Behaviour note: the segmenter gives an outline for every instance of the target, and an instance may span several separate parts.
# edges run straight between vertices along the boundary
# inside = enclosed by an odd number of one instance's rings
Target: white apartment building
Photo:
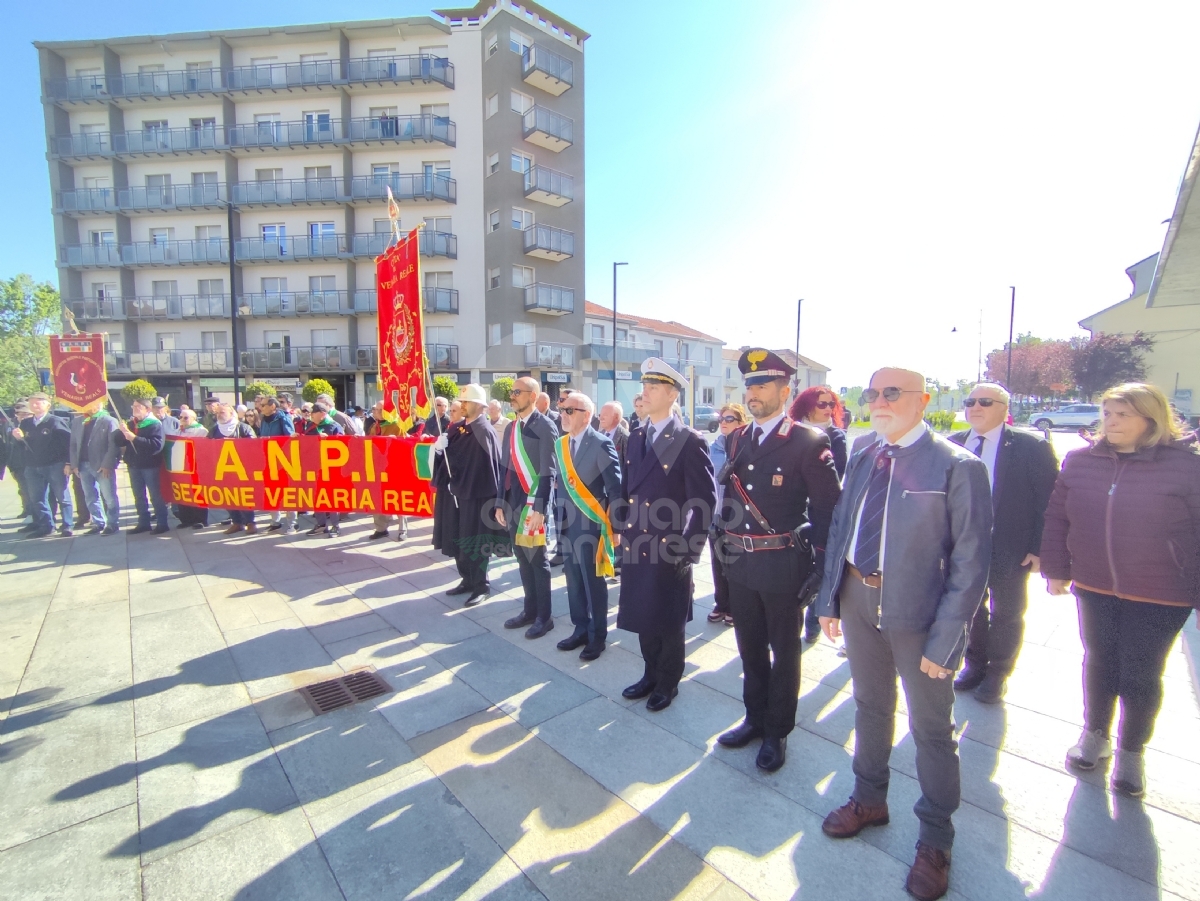
[[[582,390],[600,404],[615,398],[621,402],[627,415],[632,412],[632,399],[640,390],[641,363],[650,356],[660,357],[691,381],[696,404],[715,404],[721,401],[723,384],[722,353],[724,341],[674,321],[665,321],[618,312],[614,328],[613,309],[588,301],[585,308],[584,337],[580,350],[582,361]],[[691,401],[685,391],[679,401],[686,409]],[[616,341],[615,379],[613,365],[614,337]]]
[[[587,35],[536,4],[493,0],[465,10],[443,10],[427,17],[38,44],[61,293],[81,329],[105,332],[110,385],[146,377],[176,405],[260,379],[293,389],[316,375],[334,384],[340,403],[369,403],[376,397],[377,323],[373,260],[390,242],[386,190],[400,202],[402,230],[424,222],[421,250],[426,351],[435,373],[488,384],[496,371],[571,381],[583,317],[573,301],[583,290],[583,45]]]

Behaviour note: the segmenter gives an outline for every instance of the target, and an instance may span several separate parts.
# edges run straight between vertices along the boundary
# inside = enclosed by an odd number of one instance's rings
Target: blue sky
[[[834,387],[857,384],[884,361],[904,361],[944,380],[975,375],[980,309],[985,353],[1007,335],[1009,285],[1017,285],[1017,331],[1060,337],[1077,334],[1077,320],[1128,295],[1124,267],[1158,250],[1200,115],[1193,64],[1200,3],[1151,0],[1139,4],[814,2],[707,3],[550,0],[549,7],[594,35],[587,45],[587,293],[596,302],[611,303],[611,262],[621,259],[620,308],[678,320],[737,344],[793,345],[796,298],[805,297],[801,351],[832,367]],[[299,0],[277,8],[215,0],[200,4],[129,1],[100,8],[52,0],[8,6],[0,42],[9,138],[0,147],[10,200],[0,231],[0,274],[56,278],[34,41],[428,14],[431,4],[360,2],[332,16],[329,5]]]

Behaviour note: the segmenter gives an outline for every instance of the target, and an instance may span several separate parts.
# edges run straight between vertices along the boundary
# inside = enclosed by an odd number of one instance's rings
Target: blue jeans
[[[74,521],[73,510],[73,499],[68,483],[68,477],[64,472],[64,463],[56,463],[42,466],[27,466],[24,470],[32,507],[36,531],[47,533],[54,530],[54,521],[50,511],[49,498],[52,492],[60,510],[64,530],[71,529]]]
[[[255,517],[255,511],[237,510],[230,510],[231,522],[235,525],[240,525],[244,526],[253,524]]]
[[[103,476],[88,463],[84,462],[80,468],[79,473],[88,510],[95,527],[101,529],[107,528],[116,529],[119,523],[119,501],[117,493],[115,470],[110,470],[107,477]]]
[[[161,492],[160,481],[161,467],[145,468],[128,467],[128,469],[135,505],[137,511],[139,528],[149,528],[151,524],[150,508],[152,504],[157,528],[168,529],[167,507]]]

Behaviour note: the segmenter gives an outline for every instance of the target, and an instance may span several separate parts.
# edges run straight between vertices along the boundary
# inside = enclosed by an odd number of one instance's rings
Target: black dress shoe
[[[516,629],[526,627],[534,623],[536,618],[533,616],[526,616],[523,614],[510,618],[504,622],[505,629]]]
[[[150,525],[139,525],[128,530],[128,534],[139,534],[152,531]]]
[[[673,698],[678,695],[678,688],[675,688],[670,695],[657,692],[652,693],[647,701],[646,708],[652,712],[658,712],[663,710],[670,706]]]
[[[548,564],[551,567],[558,567],[564,565],[564,558],[561,553],[557,553],[549,559]]]
[[[370,535],[368,540],[377,540],[386,537],[388,534],[387,530],[378,531],[378,529]]]
[[[39,530],[35,524],[28,524],[23,526],[22,526],[17,530],[17,534],[25,534]]]
[[[638,700],[646,697],[652,693],[656,683],[644,677],[636,683],[625,688],[622,692],[623,697],[630,700]]]
[[[43,538],[54,534],[52,530],[48,530],[46,531],[35,531],[27,533],[21,536],[21,540],[38,539]]]
[[[446,591],[445,593],[450,596],[466,594],[471,594],[472,589],[463,582],[461,582],[453,588]]]
[[[986,677],[986,668],[973,666],[968,664],[961,673],[955,680],[953,684],[954,689],[960,691],[972,691],[981,685],[984,681]]]
[[[756,760],[756,767],[768,772],[774,772],[782,766],[786,759],[786,751],[787,737],[764,737],[763,742]]]
[[[764,732],[762,727],[751,724],[747,721],[743,721],[740,725],[720,735],[717,740],[720,745],[730,748],[740,748],[744,747],[754,740],[763,736]]]
[[[579,659],[586,661],[592,661],[598,659],[605,650],[605,643],[588,644],[579,655]]]
[[[564,651],[570,651],[582,647],[587,644],[587,638],[586,634],[575,633],[557,643],[557,649]]]
[[[550,631],[554,628],[554,623],[553,619],[540,620],[536,618],[525,634],[526,639],[536,639],[541,637]]]
[[[472,592],[466,600],[463,605],[464,608],[471,607],[478,605],[490,593],[486,590],[477,590]]]

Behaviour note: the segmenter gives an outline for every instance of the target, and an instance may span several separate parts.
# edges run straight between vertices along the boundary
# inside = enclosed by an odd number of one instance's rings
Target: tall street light
[[[627,262],[613,262],[613,329],[612,346],[613,352],[612,367],[612,400],[617,401],[617,271],[617,267],[629,265]]]
[[[234,402],[235,406],[240,402],[239,381],[239,367],[240,357],[237,330],[238,310],[236,292],[236,262],[234,232],[234,214],[235,208],[231,198],[227,198],[226,203],[227,210],[229,261],[230,295],[231,309],[231,346],[233,358],[233,380]]]
[[[1013,343],[1013,338],[1015,314],[1015,286],[1010,286],[1011,295],[1010,310],[1010,325],[1009,338],[1007,352],[1007,362],[1005,387],[1012,392],[1011,381]]]

